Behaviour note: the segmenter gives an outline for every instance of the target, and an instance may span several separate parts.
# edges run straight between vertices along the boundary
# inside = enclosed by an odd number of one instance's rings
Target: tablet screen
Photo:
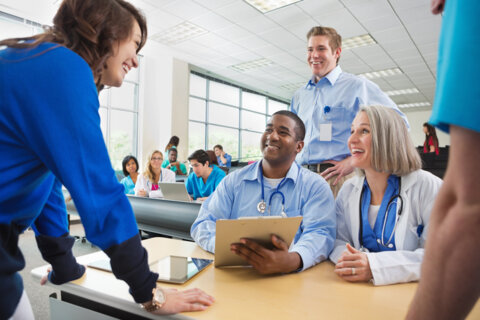
[[[175,283],[183,283],[187,281],[211,264],[213,260],[194,258],[188,257],[168,256],[149,264],[151,271],[158,273],[159,277],[157,281]]]

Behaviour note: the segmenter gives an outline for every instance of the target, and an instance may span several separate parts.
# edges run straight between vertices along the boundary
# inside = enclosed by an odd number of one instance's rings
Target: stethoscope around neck
[[[389,200],[387,204],[385,215],[383,221],[382,230],[380,239],[377,238],[376,240],[378,244],[384,247],[391,248],[395,247],[393,243],[391,243],[393,236],[394,235],[401,215],[403,210],[403,199],[400,194],[401,192],[401,178],[399,178],[398,193],[392,196]],[[390,207],[396,199],[400,199],[400,208],[399,206],[397,217],[395,221],[394,227],[387,241],[388,242],[384,242],[384,235],[386,224],[388,219],[389,211]],[[360,196],[359,207],[359,222],[360,226],[359,231],[359,240],[361,248],[361,252],[365,250],[363,244],[363,230],[362,207],[362,201],[365,189],[363,186]]]
[[[282,202],[281,216],[283,217],[287,217],[286,213],[284,211],[285,202],[285,198],[284,194],[280,191],[279,190],[286,180],[285,176],[278,185],[275,191],[270,195],[268,205],[268,213],[270,216],[271,212],[271,205],[273,197],[277,194],[281,196]],[[257,205],[257,210],[261,215],[265,214],[267,208],[267,204],[265,200],[264,181],[262,163],[259,164],[260,170],[261,187],[262,191],[262,199]]]

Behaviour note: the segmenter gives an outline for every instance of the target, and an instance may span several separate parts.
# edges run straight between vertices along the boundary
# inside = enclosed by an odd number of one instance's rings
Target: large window
[[[217,144],[222,145],[225,151],[235,159],[242,161],[256,160],[261,158],[260,143],[260,138],[265,128],[266,122],[270,115],[279,110],[288,109],[289,104],[258,93],[257,93],[193,72],[190,75],[189,124],[189,154],[198,149],[212,149]]]
[[[99,96],[100,104],[100,112],[102,130],[104,137],[114,169],[118,171],[122,170],[122,161],[125,156],[131,154],[136,156],[138,147],[137,141],[138,123],[138,69],[131,69],[127,75],[121,87],[117,88],[113,87],[102,90]],[[139,56],[139,64],[141,62]]]
[[[122,158],[129,154],[137,155],[138,107],[138,87],[139,79],[138,69],[132,69],[128,74],[121,88],[106,88],[99,94],[100,104],[99,112],[101,120],[101,128],[109,153],[113,166],[115,170],[122,170],[121,164]],[[0,40],[17,37],[28,37],[43,32],[41,25],[35,22],[11,15],[0,11]]]

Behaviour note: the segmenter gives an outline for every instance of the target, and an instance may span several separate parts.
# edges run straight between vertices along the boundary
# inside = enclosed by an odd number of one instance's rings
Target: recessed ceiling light
[[[150,37],[151,39],[167,45],[173,45],[193,38],[204,34],[208,33],[208,31],[192,23],[186,21],[182,23],[157,33]]]
[[[388,69],[360,74],[360,76],[364,76],[369,79],[373,79],[378,78],[391,76],[396,75],[403,74],[402,70],[399,68],[391,68],[393,69]]]
[[[397,106],[400,108],[405,108],[422,107],[426,107],[432,105],[428,102],[418,102],[416,103],[401,104]]]
[[[392,96],[401,95],[410,94],[419,93],[419,90],[415,88],[410,88],[412,89],[408,89],[394,90],[385,92],[387,95]]]
[[[348,50],[349,49],[365,46],[378,43],[370,36],[372,35],[369,34],[366,34],[362,35],[342,40],[342,49]]]
[[[242,72],[263,67],[270,65],[274,64],[273,63],[272,61],[264,58],[260,58],[262,59],[258,59],[242,63],[236,64],[229,67],[233,69]]]
[[[302,0],[244,0],[244,1],[252,6],[256,9],[263,13],[266,13],[273,10],[292,4],[300,1]]]

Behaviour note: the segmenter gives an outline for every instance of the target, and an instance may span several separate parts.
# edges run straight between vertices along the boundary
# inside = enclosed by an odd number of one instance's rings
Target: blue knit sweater
[[[0,177],[0,288],[7,289],[9,293],[0,296],[0,319],[12,316],[23,290],[22,281],[17,272],[24,267],[23,257],[18,248],[18,235],[30,225],[34,228],[42,257],[54,266],[49,280],[58,284],[78,278],[84,273],[84,268],[77,264],[71,252],[73,241],[68,235],[67,215],[61,188],[62,184],[66,186],[73,198],[85,229],[87,238],[110,256],[113,270],[116,276],[129,284],[131,292],[137,302],[144,302],[150,299],[157,275],[149,271],[146,252],[141,246],[136,223],[130,204],[124,193],[124,187],[118,183],[111,165],[100,127],[99,106],[98,96],[91,69],[79,55],[64,47],[49,42],[32,49],[8,49],[0,50]]]

